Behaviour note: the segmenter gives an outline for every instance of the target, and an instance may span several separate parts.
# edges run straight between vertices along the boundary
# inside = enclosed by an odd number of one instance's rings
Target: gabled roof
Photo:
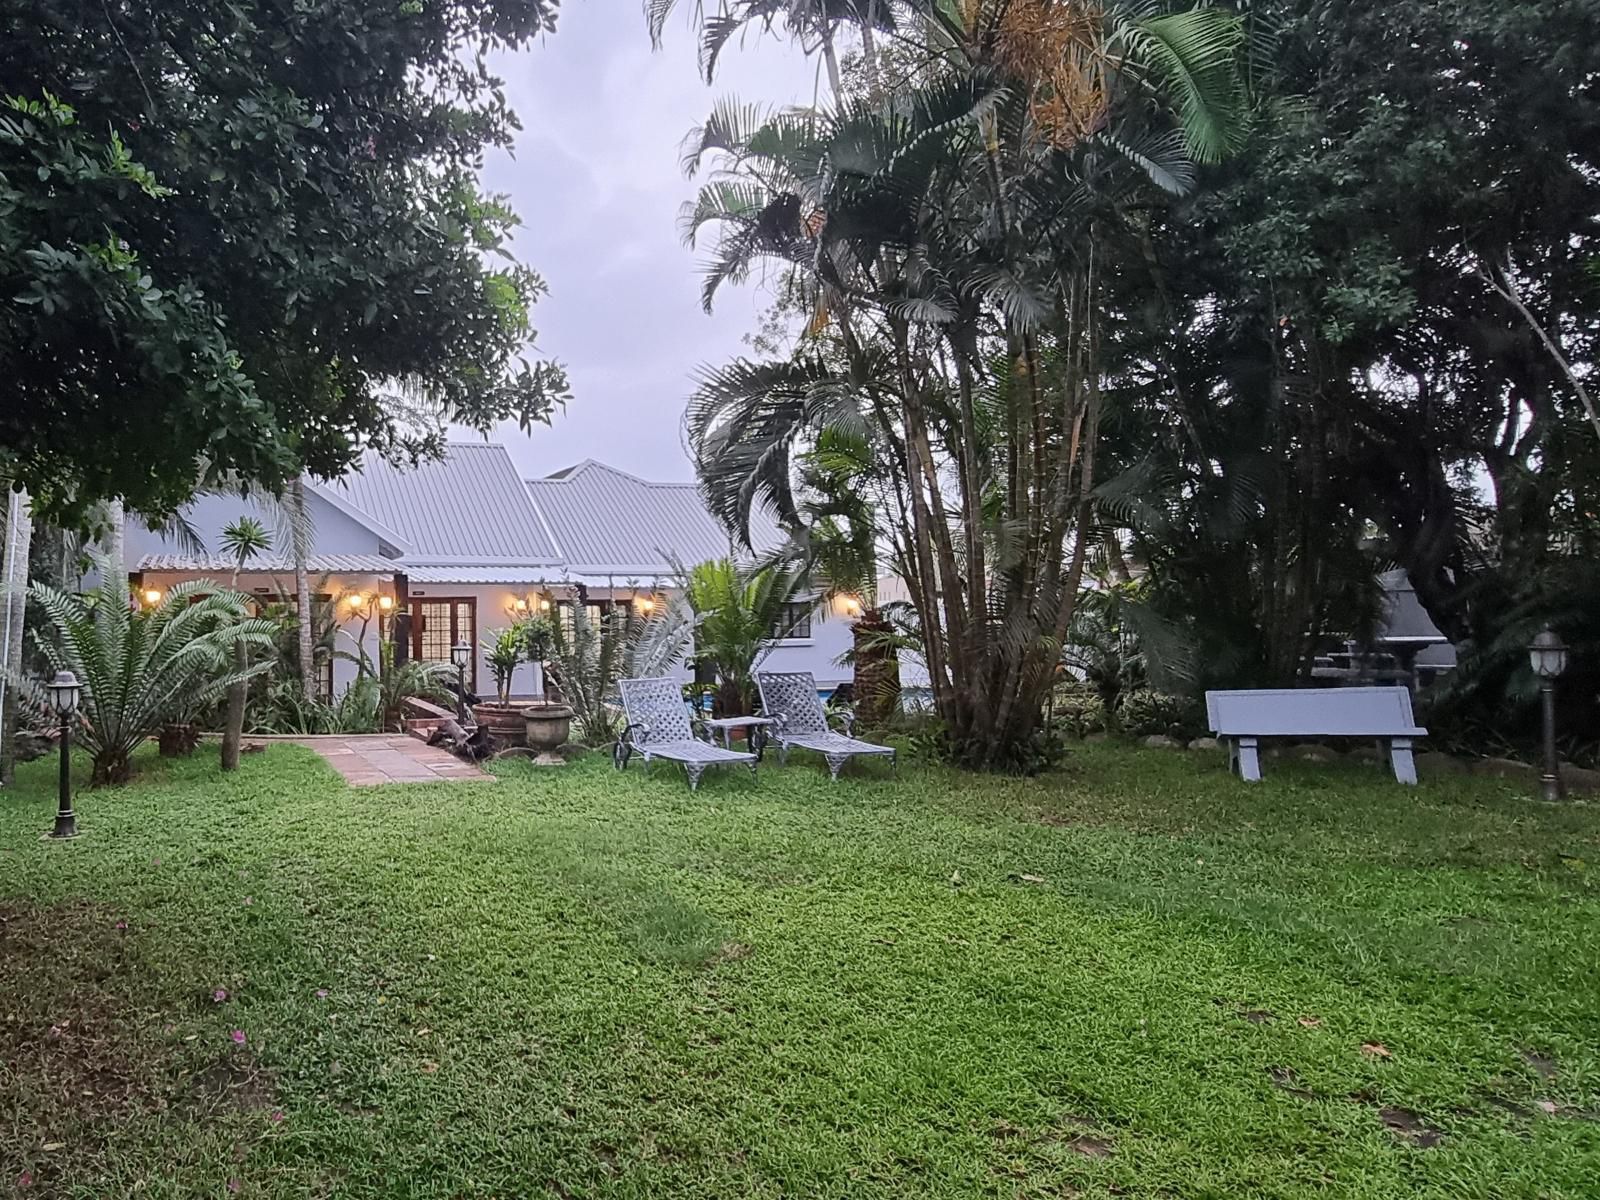
[[[205,573],[221,576],[231,574],[236,560],[221,554],[152,553],[142,556],[132,569],[143,572]],[[307,568],[312,574],[354,573],[391,574],[405,570],[402,562],[376,555],[338,554],[313,554],[308,557]],[[292,573],[296,567],[290,559],[268,556],[248,559],[242,568],[245,574],[271,574]]]
[[[405,566],[471,564],[553,566],[562,555],[532,502],[508,451],[502,445],[489,443],[449,443],[442,459],[424,461],[414,467],[397,468],[376,454],[367,454],[358,470],[323,488],[340,491],[351,505],[387,526],[405,532]]]
[[[569,573],[588,576],[660,576],[672,573],[674,561],[685,566],[730,555],[731,543],[727,532],[706,509],[694,484],[650,482],[591,459],[525,484],[559,547]],[[778,545],[783,539],[774,520],[762,512],[751,524],[758,550]]]

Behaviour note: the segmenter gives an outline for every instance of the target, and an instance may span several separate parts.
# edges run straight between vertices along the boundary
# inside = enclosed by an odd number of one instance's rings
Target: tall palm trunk
[[[10,672],[20,672],[22,667],[24,623],[32,524],[26,491],[8,491],[3,536],[0,540],[0,786],[13,783],[15,764],[15,732],[19,725],[15,691],[8,682]]]
[[[303,693],[307,701],[317,701],[318,695],[316,664],[313,660],[312,609],[309,578],[310,534],[306,510],[303,480],[297,476],[291,484],[289,491],[291,527],[291,542],[295,575],[298,652]]]
[[[242,731],[246,708],[248,683],[241,681],[230,685],[227,691],[227,705],[221,752],[221,770],[232,771],[239,769],[242,745]],[[234,646],[234,670],[241,673],[248,669],[248,650],[242,641]],[[237,593],[240,565],[237,561],[230,577],[230,590]]]

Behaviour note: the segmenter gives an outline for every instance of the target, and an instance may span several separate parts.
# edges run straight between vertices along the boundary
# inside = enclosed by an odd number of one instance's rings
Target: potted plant
[[[547,651],[555,639],[555,628],[549,617],[537,614],[521,622],[519,629],[528,662],[534,665],[540,675],[537,681],[540,698],[522,708],[526,745],[537,753],[534,761],[541,765],[563,765],[563,760],[552,753],[569,740],[574,712],[567,704],[548,699],[545,690],[544,663]]]
[[[525,745],[527,733],[522,713],[523,705],[513,705],[510,699],[512,680],[516,667],[523,662],[527,643],[521,626],[513,625],[485,639],[481,648],[494,678],[498,699],[497,703],[478,703],[473,706],[474,716],[479,725],[487,728],[492,738],[502,747]]]

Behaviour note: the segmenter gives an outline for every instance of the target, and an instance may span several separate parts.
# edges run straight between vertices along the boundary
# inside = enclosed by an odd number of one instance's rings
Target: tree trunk
[[[868,610],[853,627],[854,651],[853,692],[857,722],[865,729],[882,728],[898,707],[901,685],[897,651],[892,644],[872,644],[871,635],[883,636],[893,632],[893,625],[883,620],[878,610]]]
[[[312,641],[312,605],[309,580],[310,533],[305,503],[303,480],[297,476],[290,485],[289,496],[291,507],[291,536],[296,588],[296,612],[299,660],[303,693],[307,700],[313,702],[318,699],[317,674]]]
[[[23,635],[32,527],[26,492],[7,490],[4,527],[0,539],[0,785],[8,786],[13,782],[15,765],[15,733],[19,725],[15,689],[7,683],[9,671],[21,672],[23,667]]]
[[[227,691],[227,703],[220,758],[221,770],[226,771],[238,770],[240,763],[242,732],[247,696],[248,683],[241,681],[230,685]],[[241,641],[234,646],[234,670],[243,672],[248,666],[248,649]],[[241,564],[236,563],[230,579],[230,590],[236,592]]]
[[[128,782],[131,777],[131,760],[126,752],[119,750],[108,750],[96,755],[93,760],[89,787],[94,787],[118,785]]]

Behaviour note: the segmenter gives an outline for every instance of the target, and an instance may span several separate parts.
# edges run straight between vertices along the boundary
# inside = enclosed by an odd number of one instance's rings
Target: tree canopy
[[[114,0],[104,3],[0,0],[0,296],[0,367],[8,394],[0,409],[0,473],[27,487],[42,514],[73,521],[94,501],[118,496],[148,515],[168,514],[199,487],[232,474],[276,490],[302,470],[335,477],[367,446],[398,457],[436,450],[446,420],[485,429],[500,421],[539,422],[566,397],[566,377],[555,363],[528,360],[531,309],[545,286],[505,250],[515,214],[476,184],[485,148],[506,145],[518,124],[485,60],[493,49],[519,46],[553,29],[556,0],[410,0],[388,4]],[[395,402],[399,380],[421,405]]]

